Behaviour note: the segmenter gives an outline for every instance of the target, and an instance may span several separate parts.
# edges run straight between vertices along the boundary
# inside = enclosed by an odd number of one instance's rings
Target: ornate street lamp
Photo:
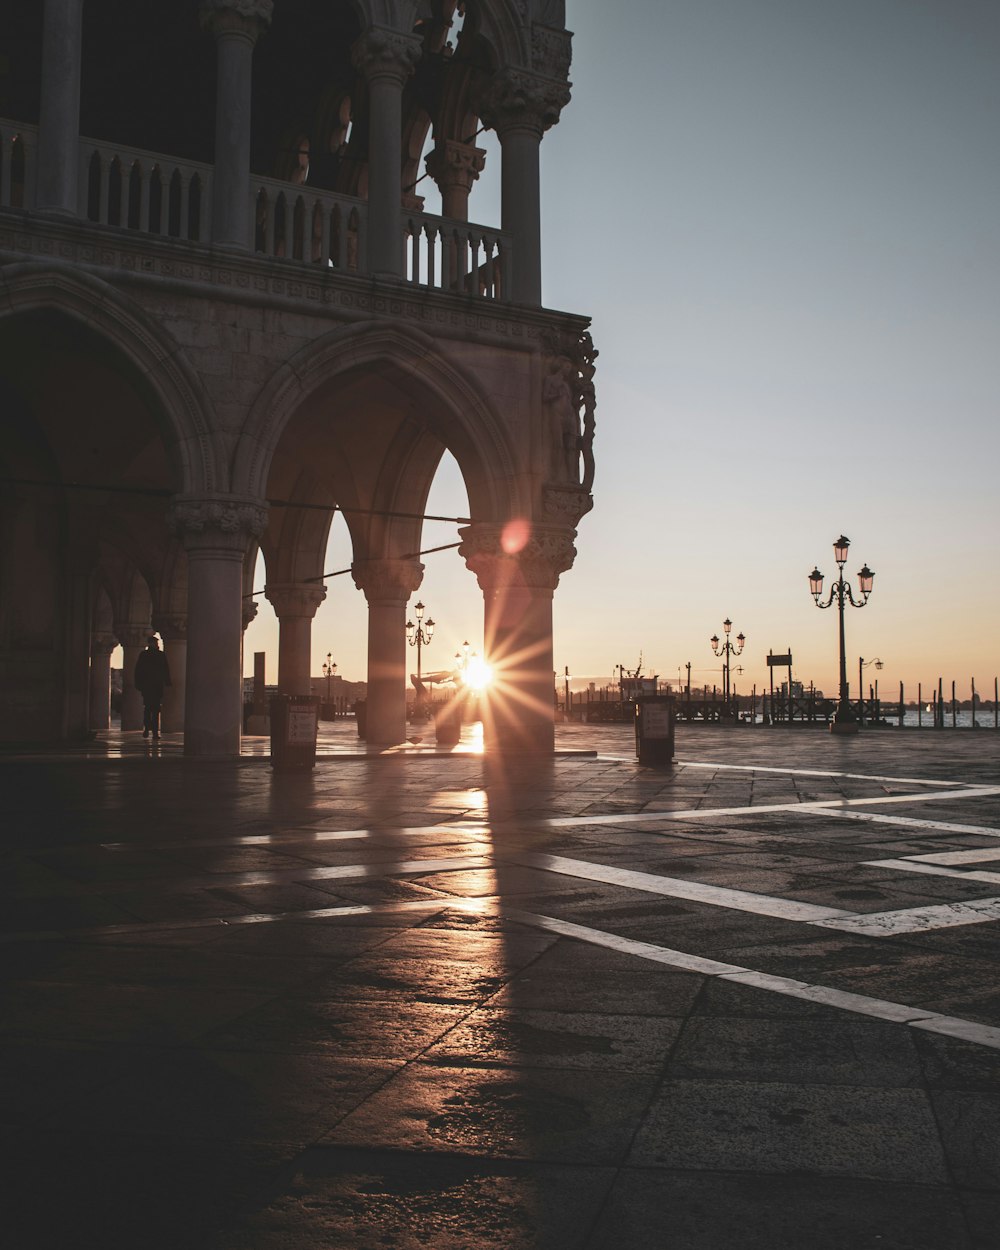
[[[835,559],[838,566],[838,580],[832,584],[827,602],[820,602],[823,586],[823,575],[816,567],[809,576],[810,591],[818,608],[826,609],[836,603],[838,607],[839,627],[839,682],[840,686],[838,707],[830,726],[832,733],[853,733],[858,731],[858,724],[850,707],[846,660],[844,612],[846,602],[856,608],[865,607],[872,591],[874,574],[865,564],[857,574],[861,602],[854,600],[851,584],[844,580],[843,569],[847,559],[850,540],[843,535],[833,543]]]
[[[415,606],[416,624],[411,620],[406,621],[406,635],[408,644],[417,648],[417,682],[421,681],[421,655],[422,647],[430,644],[435,626],[433,619],[428,618],[425,623],[423,619],[425,607],[423,603],[418,601]]]
[[[859,717],[861,725],[864,726],[864,710],[863,675],[864,669],[873,665],[880,671],[884,666],[883,661],[879,658],[869,660],[859,657],[858,671],[859,673]],[[877,702],[877,692],[878,682],[876,677],[875,686],[875,696]]]
[[[322,671],[326,679],[326,703],[329,704],[331,700],[331,693],[330,688],[331,678],[336,674],[337,668],[336,662],[332,662],[332,653],[328,652],[326,657],[326,661],[322,667]]]
[[[729,640],[733,622],[727,618],[723,623],[725,637],[721,647],[718,635],[713,635],[710,640],[714,654],[718,657],[724,657],[723,673],[724,677],[724,707],[726,719],[730,717],[730,656],[741,654],[745,644],[745,637],[741,632],[736,637],[736,646]]]

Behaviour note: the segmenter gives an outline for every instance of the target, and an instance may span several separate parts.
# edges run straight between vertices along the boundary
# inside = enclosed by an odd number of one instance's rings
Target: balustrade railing
[[[367,203],[362,200],[332,192],[303,187],[255,175],[251,181],[255,230],[254,251],[262,255],[316,264],[349,272],[366,272],[366,256]]]
[[[510,237],[498,230],[471,223],[459,222],[420,213],[411,213],[404,218],[405,277],[412,285],[473,295],[487,299],[504,300],[508,298],[511,254]]]
[[[186,242],[209,244],[213,166],[81,137],[77,210],[81,218],[93,223]],[[253,249],[256,254],[363,275],[367,273],[367,202],[353,197],[254,175],[251,180]],[[415,287],[501,301],[510,298],[511,237],[498,229],[414,212],[401,216],[405,261],[404,281]],[[37,127],[0,118],[0,208],[32,209],[35,205]]]
[[[81,216],[98,224],[126,228],[146,234],[195,242],[206,242],[208,238],[208,213],[211,202],[212,166],[84,138],[80,145],[80,177],[78,210]]]
[[[0,208],[27,208],[33,206],[35,169],[34,154],[37,141],[37,127],[0,119]]]

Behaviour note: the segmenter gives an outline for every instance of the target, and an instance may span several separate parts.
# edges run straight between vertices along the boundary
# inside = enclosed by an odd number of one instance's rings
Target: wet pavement
[[[184,760],[179,741],[116,734],[79,748],[1,755],[4,1008],[0,1021],[5,1243],[19,1250],[679,1250],[886,1250],[994,1250],[1000,1224],[1000,739],[993,731],[874,731],[846,739],[815,730],[679,726],[674,768],[639,768],[628,727],[560,726],[555,758],[535,763],[484,760],[473,735],[449,753],[424,738],[397,752],[367,754],[348,721],[324,727],[316,769],[306,774],[273,773],[261,738],[230,764]]]

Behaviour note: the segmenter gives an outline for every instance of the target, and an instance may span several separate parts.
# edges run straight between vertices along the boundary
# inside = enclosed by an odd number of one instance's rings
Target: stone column
[[[543,133],[558,120],[561,109],[569,100],[569,84],[508,67],[490,81],[480,101],[480,113],[485,124],[497,131],[501,144],[501,227],[513,238],[511,297],[513,301],[537,306],[541,303],[540,201],[539,150]]]
[[[280,694],[307,695],[311,694],[311,625],[316,612],[326,596],[326,587],[316,583],[286,583],[265,585],[265,595],[273,607],[279,622],[279,656],[278,685]]]
[[[503,525],[483,523],[461,528],[462,545],[459,550],[483,590],[486,658],[495,675],[484,700],[484,738],[487,750],[539,755],[552,753],[554,746],[553,695],[552,600],[560,573],[572,565],[576,552],[572,541],[576,531],[558,527],[536,526],[523,546],[505,538]]]
[[[242,677],[241,673],[243,561],[248,544],[265,529],[267,508],[260,500],[221,495],[177,498],[172,502],[169,523],[181,540],[188,554],[187,658],[185,688],[184,752],[192,756],[230,758],[239,755],[242,720]]]
[[[134,683],[135,666],[139,655],[146,646],[151,630],[148,624],[131,623],[114,624],[114,632],[123,649],[123,670],[121,716],[121,730],[126,731],[142,730],[143,726],[143,700]]]
[[[367,708],[367,741],[373,745],[395,745],[406,738],[406,611],[409,598],[418,588],[422,580],[423,565],[413,560],[393,559],[375,559],[355,563],[352,567],[352,576],[358,588],[364,592],[369,606]]]
[[[468,221],[468,201],[472,186],[485,166],[486,151],[473,145],[451,140],[439,140],[426,158],[426,169],[439,188],[442,198],[442,213],[444,217],[460,221]]]
[[[40,211],[76,216],[78,208],[79,129],[83,0],[44,0],[44,15],[39,128],[37,159],[37,207]]]
[[[420,38],[375,26],[366,32],[352,45],[354,67],[366,77],[369,89],[368,216],[368,265],[370,273],[401,278],[404,273],[404,252],[401,216],[402,194],[402,88],[421,56]]]
[[[169,668],[172,684],[165,689],[161,711],[161,731],[166,732],[181,732],[184,728],[185,694],[187,655],[187,616],[182,613],[155,613],[152,619],[153,630],[159,634],[163,642],[163,650]]]
[[[201,0],[201,24],[213,33],[216,40],[217,56],[216,112],[212,212],[212,242],[220,246],[247,251],[252,248],[250,176],[252,59],[255,44],[260,33],[270,23],[274,0]]]
[[[89,728],[93,731],[107,731],[110,726],[110,657],[116,645],[116,639],[112,633],[94,632],[91,637],[91,649],[89,679]]]

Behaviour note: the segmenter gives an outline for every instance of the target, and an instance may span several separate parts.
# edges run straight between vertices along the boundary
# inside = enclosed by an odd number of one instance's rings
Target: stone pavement
[[[13,1250],[722,1250],[988,1250],[1000,1241],[1000,737],[991,731],[882,731],[841,739],[817,730],[680,727],[672,770],[638,768],[627,727],[560,727],[558,757],[531,765],[412,747],[409,757],[360,758],[352,725],[328,727],[312,774],[276,775],[260,756],[222,765],[183,759],[173,739],[155,750],[126,734],[78,750],[1,756],[5,1007],[1,1016],[4,1243]]]

